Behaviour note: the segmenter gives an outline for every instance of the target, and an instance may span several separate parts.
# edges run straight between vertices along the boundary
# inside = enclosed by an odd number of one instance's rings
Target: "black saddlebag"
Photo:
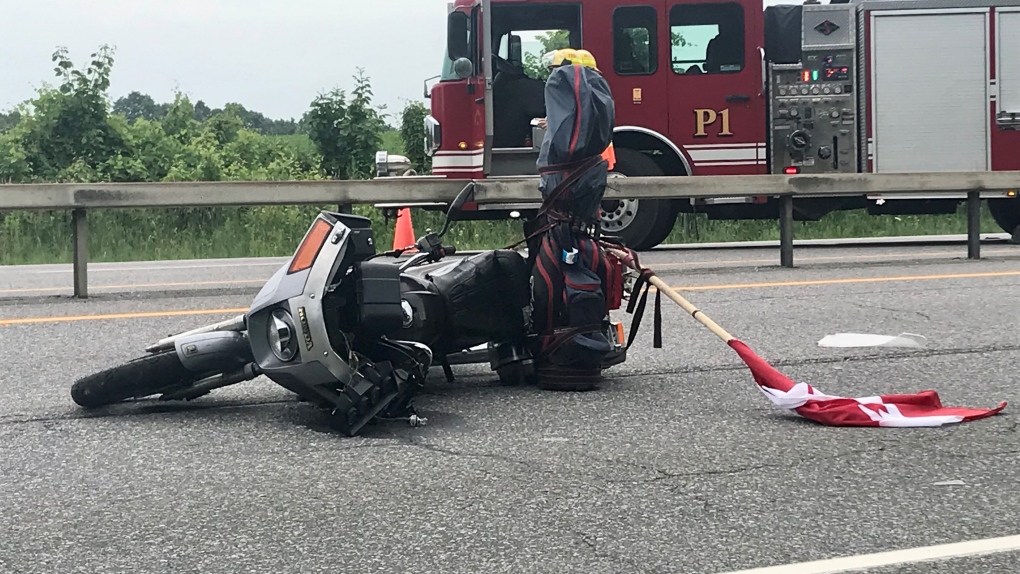
[[[530,271],[526,260],[518,252],[511,250],[494,250],[467,257],[455,264],[431,275],[432,280],[439,290],[447,311],[446,324],[459,337],[480,337],[495,341],[523,338],[530,325]]]

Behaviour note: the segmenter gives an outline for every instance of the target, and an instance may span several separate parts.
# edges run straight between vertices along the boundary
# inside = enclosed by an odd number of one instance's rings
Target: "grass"
[[[91,212],[88,216],[90,261],[101,262],[275,256],[290,256],[320,207],[269,207],[185,209],[109,210]],[[14,212],[0,215],[0,265],[53,263],[69,263],[71,258],[70,214],[66,212]],[[872,216],[862,211],[832,213],[817,222],[796,222],[794,236],[799,239],[842,238],[878,236],[961,234],[966,232],[965,209],[963,205],[955,215],[899,216]],[[778,240],[779,234],[777,221],[712,221],[703,217],[682,216],[666,243]],[[523,238],[519,221],[457,222],[444,239],[461,250],[502,248]],[[380,213],[369,206],[357,206],[354,212],[372,218],[379,249],[392,247],[394,221],[385,221]],[[412,210],[414,229],[419,236],[429,228],[439,230],[443,223],[443,213]],[[984,208],[980,230],[984,233],[1002,232]]]
[[[864,210],[844,211],[831,213],[816,222],[794,222],[794,235],[795,239],[819,239],[961,234],[967,233],[966,206],[962,204],[954,215],[870,215]],[[677,225],[664,243],[686,243],[740,241],[763,241],[780,239],[778,221],[762,220],[734,221],[711,221],[701,217],[682,216],[678,217]],[[982,208],[981,233],[999,233],[1003,231],[995,222],[985,204]]]

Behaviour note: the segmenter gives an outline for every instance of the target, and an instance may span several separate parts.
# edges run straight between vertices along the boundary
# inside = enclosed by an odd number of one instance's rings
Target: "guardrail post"
[[[967,211],[968,259],[980,259],[981,206],[981,200],[979,191],[968,191]]]
[[[74,297],[83,299],[88,297],[88,289],[87,268],[88,262],[87,219],[85,209],[73,209],[72,214],[73,252],[73,275]]]
[[[780,232],[780,246],[781,266],[793,268],[793,227],[794,223],[793,212],[793,197],[790,195],[784,195],[780,197],[780,212],[779,216]]]
[[[352,204],[339,204],[338,209],[338,213],[347,214],[353,214]]]

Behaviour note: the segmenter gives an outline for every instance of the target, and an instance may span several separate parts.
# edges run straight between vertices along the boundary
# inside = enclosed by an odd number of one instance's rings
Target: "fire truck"
[[[614,177],[916,172],[1020,170],[1020,0],[866,0],[842,3],[764,6],[761,0],[456,0],[448,5],[447,40],[441,77],[426,93],[432,105],[424,126],[433,177],[473,179],[537,176],[536,162],[543,135],[535,119],[544,117],[544,77],[537,57],[549,48],[583,48],[593,53],[615,96],[616,112]],[[633,249],[646,250],[667,239],[680,213],[702,213],[713,219],[777,219],[779,212],[776,198],[605,201],[602,209],[602,231],[622,237]],[[866,209],[870,214],[951,214],[966,197],[899,195],[796,199],[795,219],[814,221],[836,210]],[[1020,226],[1020,203],[1009,194],[983,194],[998,225],[1011,234]],[[538,205],[465,205],[478,220],[528,216]],[[391,174],[384,155],[379,175]]]

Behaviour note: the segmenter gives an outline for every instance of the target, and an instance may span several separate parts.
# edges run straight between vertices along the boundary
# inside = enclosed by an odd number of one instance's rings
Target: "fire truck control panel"
[[[781,174],[857,172],[859,168],[858,154],[857,85],[854,17],[851,4],[832,5],[804,5],[801,12],[802,28],[801,62],[795,63],[769,62],[768,83],[770,172]]]

